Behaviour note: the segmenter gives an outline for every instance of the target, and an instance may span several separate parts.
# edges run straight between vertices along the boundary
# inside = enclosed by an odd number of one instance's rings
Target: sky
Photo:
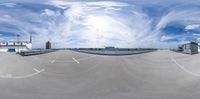
[[[137,47],[144,48],[171,48],[175,47],[179,44],[187,43],[191,41],[196,41],[200,40],[200,0],[194,0],[190,1],[186,0],[0,0],[0,41],[15,41],[18,33],[20,36],[20,40],[29,40],[29,35],[32,34],[33,38],[33,47],[36,48],[44,47],[45,41],[51,41],[54,47],[59,48],[94,47],[98,47],[113,46],[121,48],[133,48]]]

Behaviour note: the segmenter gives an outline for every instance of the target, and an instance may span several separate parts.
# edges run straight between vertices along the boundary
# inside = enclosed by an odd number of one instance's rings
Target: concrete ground
[[[109,56],[95,55],[64,50],[41,55],[24,57],[16,55],[12,53],[0,53],[0,95],[1,99],[199,99],[200,95],[200,60],[199,62],[200,54],[194,55],[188,55],[165,50],[148,53],[126,56]]]

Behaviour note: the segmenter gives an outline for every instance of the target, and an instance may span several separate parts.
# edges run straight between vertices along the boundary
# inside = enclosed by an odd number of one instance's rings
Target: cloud
[[[55,15],[55,12],[51,10],[47,9],[45,9],[41,15],[44,15],[51,16]]]
[[[126,3],[119,2],[109,1],[101,1],[87,2],[81,1],[83,2],[77,1],[71,2],[60,0],[53,0],[49,2],[51,3],[49,4],[52,4],[56,6],[64,9],[67,8],[71,5],[84,5],[96,7],[103,7],[107,8],[120,7],[124,7],[129,5]]]
[[[83,47],[102,47],[112,45],[112,46],[121,47],[132,47],[148,45],[149,40],[153,40],[153,35],[151,35],[151,30],[150,32],[151,25],[151,21],[146,14],[143,13],[142,10],[136,9],[133,7],[129,5],[130,8],[126,16],[123,12],[129,4],[113,2],[104,3],[106,2],[88,2],[90,3],[82,2],[74,2],[72,3],[67,3],[68,8],[70,9],[65,10],[64,14],[67,20],[66,25],[67,29],[65,29],[65,33],[69,33],[67,38],[70,38],[72,34],[74,39],[70,39],[73,45],[76,41],[76,45]],[[113,7],[120,7],[120,9],[116,10],[107,10],[112,8]],[[61,3],[62,7],[66,3]],[[56,2],[57,7],[59,3]]]
[[[44,9],[41,14],[41,15],[48,16],[60,16],[60,12],[59,11],[55,11],[48,9]]]
[[[16,6],[18,4],[12,3],[0,3],[0,7],[2,5],[7,7],[11,7],[11,8]]]
[[[195,23],[200,23],[200,18],[199,20],[200,14],[199,10],[198,12],[199,9],[195,9],[190,8],[190,9],[174,10],[170,11],[168,14],[161,18],[160,22],[157,24],[156,29],[159,30],[161,29],[171,22],[178,22],[184,25]]]
[[[77,2],[53,1],[49,4],[53,7],[58,7],[57,9],[53,9],[47,8],[42,9],[38,12],[32,12],[35,10],[26,10],[31,8],[22,9],[24,8],[17,8],[22,12],[18,12],[20,16],[13,15],[7,12],[6,18],[1,18],[3,22],[7,22],[17,27],[16,31],[20,31],[25,36],[21,39],[27,39],[30,33],[34,33],[34,46],[39,47],[43,46],[46,41],[51,40],[55,47],[102,47],[106,46],[127,47],[148,47],[153,45],[151,44],[157,44],[161,45],[157,33],[152,30],[152,20],[147,14],[143,12],[143,10],[133,5],[130,5],[126,3],[106,1],[100,2]],[[13,13],[16,13],[16,10],[12,10]],[[11,31],[11,29],[6,29],[7,31]],[[1,13],[5,13],[4,11]],[[26,13],[25,15],[22,13]]]
[[[3,35],[0,33],[0,41],[4,40],[1,36]]]
[[[174,36],[167,36],[165,35],[161,37],[161,41],[166,41],[177,38]]]
[[[123,7],[130,6],[126,3],[119,2],[107,1],[100,1],[96,2],[89,2],[86,4],[94,6],[99,6],[108,8],[117,7]]]
[[[180,8],[174,8],[171,10],[166,14],[160,18],[160,20],[156,26],[156,32],[157,32],[161,35],[165,35],[161,37],[160,41],[169,41],[171,39],[177,42],[177,44],[182,42],[186,42],[193,41],[198,38],[197,33],[198,35],[200,24],[200,19],[199,21],[200,14],[199,9],[194,7],[186,8],[182,7]],[[171,42],[168,43],[171,44]]]
[[[137,1],[136,3],[128,0],[119,2],[113,1],[93,1],[91,2],[74,0],[70,1],[58,0],[51,0],[49,1],[39,3],[41,4],[34,3],[34,7],[29,4],[31,6],[27,6],[27,2],[19,3],[14,3],[19,6],[14,6],[8,9],[0,9],[0,14],[3,16],[0,16],[0,27],[6,32],[14,32],[19,33],[24,36],[21,39],[29,40],[28,39],[29,34],[32,33],[34,37],[34,47],[43,47],[45,42],[49,40],[53,41],[54,47],[102,47],[106,46],[127,47],[171,47],[176,45],[177,43],[186,41],[188,40],[186,36],[198,36],[195,34],[188,34],[193,32],[188,30],[195,30],[200,27],[196,25],[200,24],[199,16],[200,18],[199,8],[187,8],[181,9],[170,7],[170,9],[164,8],[160,11],[161,8],[157,9],[157,7],[149,9],[148,8],[149,12],[145,12],[145,7],[139,5],[135,5],[140,1]],[[173,27],[178,25],[183,26],[183,30],[187,30],[188,33],[184,33],[178,36],[176,34],[172,36],[170,33],[165,33],[164,29],[166,28],[169,29],[169,25],[176,23],[178,23],[170,27]],[[176,28],[169,32],[173,33],[175,32]],[[12,39],[15,37],[3,37]],[[6,27],[5,24],[11,25]],[[171,39],[181,39],[179,40],[173,40]],[[157,12],[152,12],[156,9]],[[172,40],[169,42],[167,41]]]
[[[193,33],[195,34],[191,34],[194,36],[200,36],[200,33]]]
[[[200,25],[198,24],[191,24],[193,25],[188,25],[184,28],[187,30],[191,30],[200,28]]]

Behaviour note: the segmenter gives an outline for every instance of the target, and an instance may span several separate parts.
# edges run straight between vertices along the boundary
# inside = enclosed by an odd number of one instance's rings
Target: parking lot
[[[199,99],[200,95],[200,72],[199,62],[200,54],[192,55],[182,54],[166,50],[162,50],[141,54],[121,56],[109,56],[90,54],[83,53],[67,50],[61,50],[50,53],[32,56],[22,56],[11,53],[0,53],[0,86],[1,90],[0,95],[2,99]]]

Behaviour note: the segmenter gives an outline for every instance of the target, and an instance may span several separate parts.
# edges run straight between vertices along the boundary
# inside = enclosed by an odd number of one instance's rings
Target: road
[[[200,95],[200,71],[199,62],[200,54],[194,55],[189,55],[173,52],[166,50],[161,50],[153,52],[141,54],[124,56],[109,56],[97,55],[82,53],[66,50],[62,50],[46,54],[22,57],[12,53],[0,53],[0,97],[3,99],[199,99]]]

